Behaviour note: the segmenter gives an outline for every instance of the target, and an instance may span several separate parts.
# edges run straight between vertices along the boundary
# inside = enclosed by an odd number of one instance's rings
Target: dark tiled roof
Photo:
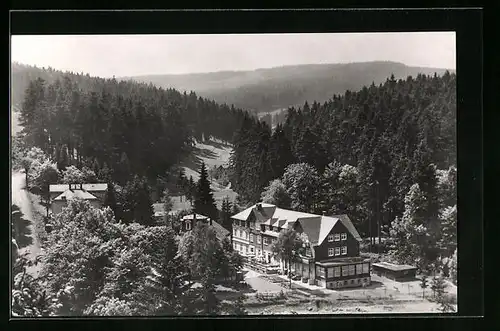
[[[216,233],[218,239],[222,241],[223,239],[229,235],[231,233],[220,224],[214,221],[212,221],[212,225]]]
[[[312,245],[318,244],[320,234],[321,224],[321,216],[316,216],[318,217],[308,218],[300,218],[296,220],[300,223],[304,232],[307,236],[309,241]]]
[[[356,240],[361,241],[362,241],[362,239],[355,227],[352,223],[348,216],[345,214],[340,214],[342,215],[331,216],[334,217],[339,218],[342,223],[353,236]]]
[[[400,265],[384,262],[378,262],[380,263],[375,263],[371,264],[375,267],[378,267],[389,270],[394,271],[413,270],[417,269],[416,267],[408,265]]]
[[[272,225],[273,227],[286,228],[297,221],[301,224],[303,230],[308,237],[310,242],[314,245],[320,245],[338,221],[342,223],[355,239],[361,241],[359,234],[347,215],[325,216],[278,208],[274,205],[262,203],[262,208],[258,209],[256,204],[231,217],[234,219],[243,220],[247,220],[252,213],[257,221],[265,225]]]

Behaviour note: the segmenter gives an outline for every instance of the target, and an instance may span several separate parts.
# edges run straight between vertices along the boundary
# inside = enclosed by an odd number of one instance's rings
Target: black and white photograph
[[[202,34],[98,34],[12,35],[10,40],[11,72],[10,101],[11,141],[11,317],[149,316],[209,316],[458,313],[457,186],[457,101],[456,34],[452,31],[420,32],[381,32]]]

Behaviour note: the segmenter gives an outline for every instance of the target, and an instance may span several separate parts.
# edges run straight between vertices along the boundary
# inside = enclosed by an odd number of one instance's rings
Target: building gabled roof
[[[322,216],[321,219],[321,224],[319,236],[318,241],[318,245],[322,245],[321,244],[325,239],[331,231],[339,219],[335,217]]]
[[[263,224],[284,229],[288,228],[297,222],[301,224],[302,229],[309,239],[310,243],[314,245],[321,245],[338,221],[340,221],[357,241],[362,241],[361,237],[347,215],[324,216],[284,209],[269,204],[261,203],[261,209],[257,208],[257,204],[250,207],[232,217],[233,219],[246,221],[252,213],[255,215],[256,219]]]
[[[215,221],[212,221],[212,225],[216,233],[217,238],[221,241],[225,238],[230,235],[230,232],[220,224]]]
[[[200,214],[193,214],[195,213],[187,215],[183,217],[182,216],[182,220],[192,220],[196,217],[197,220],[202,220],[209,219],[208,217]]]
[[[285,228],[285,224],[288,222],[286,220],[280,219],[279,221],[278,219],[278,224],[277,226],[280,228]],[[276,225],[272,225],[275,226],[276,226]]]
[[[53,199],[56,200],[68,200],[76,198],[87,200],[92,200],[99,199],[90,193],[82,190],[66,190],[55,198]]]
[[[88,183],[86,184],[82,184],[82,189],[86,191],[106,191],[108,186],[107,183]],[[54,193],[60,193],[65,192],[65,191],[70,189],[70,185],[68,184],[53,184],[49,185],[49,192]]]
[[[252,208],[248,208],[235,215],[231,216],[231,218],[239,220],[246,221],[250,215],[252,211]]]
[[[307,235],[309,241],[312,245],[316,245],[320,242],[319,241],[321,226],[321,216],[317,216],[313,217],[301,218],[297,219],[297,220],[300,224],[304,233]]]
[[[275,205],[265,203],[261,203],[261,210],[258,209],[256,204],[248,208],[237,214],[232,216],[234,219],[246,221],[250,215],[251,214],[253,213],[257,220],[260,221],[264,221],[270,219],[268,218],[272,218],[274,213],[275,213],[275,209],[277,209]]]
[[[356,240],[361,241],[362,241],[362,239],[352,222],[346,214],[342,214],[341,215],[331,216],[339,218],[342,223],[353,236]]]

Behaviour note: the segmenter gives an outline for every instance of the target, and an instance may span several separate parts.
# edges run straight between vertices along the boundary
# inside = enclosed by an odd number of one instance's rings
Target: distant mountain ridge
[[[327,64],[288,65],[280,67],[264,68],[248,71],[223,71],[207,73],[152,75],[146,75],[118,78],[120,79],[151,83],[164,88],[173,88],[183,91],[194,91],[201,96],[213,99],[220,103],[234,104],[235,106],[261,113],[291,106],[303,105],[305,101],[314,101],[323,102],[328,100],[335,94],[341,94],[348,90],[357,90],[369,85],[373,82],[377,85],[384,82],[392,74],[398,79],[404,79],[408,76],[415,76],[419,74],[431,75],[436,74],[441,75],[447,70],[452,73],[456,70],[440,68],[414,67],[408,66],[402,63],[387,61]]]

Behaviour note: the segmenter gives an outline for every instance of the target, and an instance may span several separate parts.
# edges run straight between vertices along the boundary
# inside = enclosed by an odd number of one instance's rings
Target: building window
[[[342,246],[342,255],[346,255],[347,253],[347,246]]]
[[[369,273],[369,265],[368,263],[364,263],[363,266],[363,273]]]
[[[272,241],[273,244],[275,244],[277,240],[278,239],[273,238]]]
[[[331,234],[329,235],[328,236],[328,242],[333,242],[334,240],[334,236],[335,235]]]
[[[348,276],[349,274],[348,266],[342,266],[342,276]]]
[[[237,244],[235,243],[233,243],[233,247],[236,251],[237,249]]]
[[[323,277],[324,279],[325,275],[325,269],[323,267],[317,266],[316,267],[316,273],[318,277]]]
[[[186,230],[191,230],[191,221],[186,221]]]
[[[355,275],[355,265],[349,265],[349,275]]]
[[[339,256],[340,254],[340,248],[339,247],[335,247],[335,256]]]
[[[338,281],[340,282],[337,283],[337,287],[340,288],[343,286],[343,282]]]
[[[257,238],[257,243],[260,244],[261,242],[261,236],[258,235]]]
[[[347,240],[347,234],[346,233],[342,233],[341,236],[341,240]]]
[[[306,256],[311,256],[311,249],[310,248],[306,248],[305,252]]]
[[[237,236],[236,231],[236,229],[233,229],[233,235],[236,236]]]
[[[257,255],[260,256],[261,256],[261,251],[259,248],[257,251]]]
[[[354,280],[350,280],[350,284],[354,284]]]
[[[329,278],[333,278],[334,276],[334,269],[335,268],[331,267],[327,269],[327,277]]]
[[[269,243],[269,238],[268,237],[264,237],[263,240],[264,245],[268,245]]]
[[[250,234],[250,242],[252,242],[253,244],[254,240],[254,235],[252,234]]]
[[[340,241],[340,234],[336,233],[334,236],[334,240],[336,241]]]
[[[362,274],[363,272],[363,265],[361,264],[357,264],[356,267],[356,274]]]
[[[339,267],[335,267],[334,270],[334,277],[340,277],[341,275],[341,268]]]
[[[254,247],[252,246],[250,246],[250,252],[253,253],[254,253]]]
[[[334,248],[328,248],[328,256],[334,256]]]

